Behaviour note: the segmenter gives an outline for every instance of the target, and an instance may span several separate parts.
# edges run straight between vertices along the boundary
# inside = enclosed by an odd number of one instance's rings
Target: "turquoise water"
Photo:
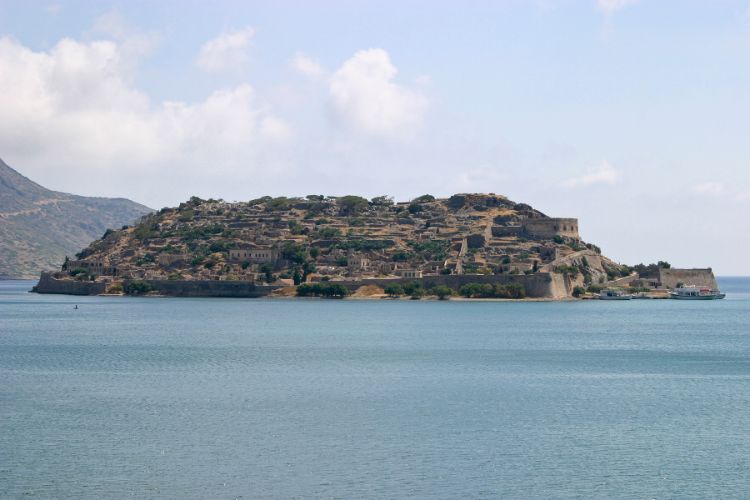
[[[0,282],[0,497],[133,498],[341,498],[576,497],[663,498],[748,497],[750,481],[750,278],[721,279],[727,300],[706,302],[662,301],[539,303],[127,298],[47,296],[26,293],[30,282]]]

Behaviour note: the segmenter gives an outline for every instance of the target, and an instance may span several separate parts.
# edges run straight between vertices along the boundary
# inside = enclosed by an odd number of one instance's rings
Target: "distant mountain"
[[[79,196],[49,190],[23,176],[0,160],[0,278],[36,278],[42,270],[58,269],[66,255],[72,256],[94,239],[101,237],[107,229],[118,229],[124,225],[133,223],[140,217],[152,211],[147,207],[123,198],[100,198]]]

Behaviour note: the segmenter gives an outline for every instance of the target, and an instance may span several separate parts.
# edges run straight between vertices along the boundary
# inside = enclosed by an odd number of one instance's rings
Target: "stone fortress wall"
[[[578,228],[578,219],[574,218],[537,218],[533,219],[526,219],[522,221],[522,227],[524,232],[530,237],[547,238],[552,238],[559,236],[576,239],[580,239]]]
[[[662,287],[671,288],[677,288],[678,283],[684,286],[689,286],[706,287],[714,289],[718,289],[718,284],[713,273],[711,268],[703,269],[659,269],[659,281]]]
[[[415,278],[368,279],[330,282],[343,285],[353,291],[364,285],[377,285],[383,287],[389,284],[419,282],[427,288],[437,285],[446,285],[456,290],[466,283],[498,283],[502,284],[519,283],[524,286],[528,298],[562,299],[568,298],[574,284],[561,274],[549,273],[537,273],[530,275],[444,275]],[[154,291],[162,295],[181,297],[237,297],[251,298],[267,296],[282,285],[259,285],[249,281],[181,280],[145,280],[153,286]],[[36,289],[37,293],[84,295],[95,295],[104,293],[106,285],[101,282],[80,282],[72,280],[57,280],[48,273],[44,273]]]

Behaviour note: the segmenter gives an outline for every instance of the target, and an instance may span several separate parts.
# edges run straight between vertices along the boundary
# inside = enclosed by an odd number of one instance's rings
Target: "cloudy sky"
[[[426,193],[443,196],[458,192],[497,192],[531,204],[549,215],[579,217],[583,238],[601,245],[606,254],[627,264],[662,259],[684,267],[712,266],[721,274],[749,274],[750,214],[750,0],[497,0],[492,2],[388,1],[253,2],[137,1],[112,2],[0,0],[0,158],[46,187],[78,194],[127,197],[156,208],[176,204],[192,195],[242,201],[262,195],[346,194],[389,195],[405,200]]]

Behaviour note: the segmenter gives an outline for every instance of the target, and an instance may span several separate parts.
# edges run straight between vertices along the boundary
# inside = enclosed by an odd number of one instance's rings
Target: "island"
[[[608,287],[621,287],[633,293],[648,293],[651,298],[665,296],[671,289],[685,285],[718,287],[711,269],[674,269],[666,262],[630,267],[605,257],[598,246],[581,240],[577,218],[550,217],[524,203],[516,203],[502,195],[464,193],[441,199],[426,194],[405,203],[383,195],[369,200],[359,196],[263,197],[242,203],[194,197],[175,208],[165,208],[142,217],[136,224],[109,231],[71,258],[67,257],[58,272],[43,272],[34,289],[37,293],[151,295],[190,297],[275,297],[279,296],[448,298],[564,300],[589,297]]]

